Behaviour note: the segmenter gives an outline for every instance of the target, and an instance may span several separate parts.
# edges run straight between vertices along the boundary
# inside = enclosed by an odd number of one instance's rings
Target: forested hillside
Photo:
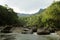
[[[19,24],[19,25],[24,27],[25,26],[25,27],[37,27],[37,28],[41,28],[42,27],[44,28],[44,27],[47,27],[47,28],[60,28],[60,1],[59,2],[55,2],[51,4],[50,6],[44,9],[43,9],[36,13],[36,14],[33,14],[33,15],[28,15],[28,17],[26,15],[24,16],[24,15],[21,17],[21,15],[17,13],[14,12],[13,9],[6,7],[0,5],[0,25],[18,25]],[[20,15],[20,16],[19,15]],[[25,17],[26,16],[26,17]]]
[[[60,0],[59,2],[55,2],[44,11],[41,15],[42,16],[41,20],[44,25],[44,26],[49,27],[55,27],[60,28]]]
[[[0,4],[0,24],[1,26],[6,25],[14,25],[18,23],[18,18],[17,13],[14,12],[13,9],[5,6],[1,6]]]
[[[54,28],[60,28],[60,0],[59,2],[55,2],[53,3],[41,13],[39,11],[37,15],[34,15],[26,18],[26,22],[27,22],[26,26],[34,27],[32,26],[40,27],[44,27],[51,28],[49,27]]]

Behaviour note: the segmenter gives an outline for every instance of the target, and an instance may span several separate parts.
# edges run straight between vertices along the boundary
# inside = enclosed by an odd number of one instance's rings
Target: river
[[[60,40],[60,38],[58,36],[52,35],[41,35],[29,34],[25,34],[15,33],[11,33],[7,34],[6,32],[6,34],[2,33],[0,33],[0,40]]]

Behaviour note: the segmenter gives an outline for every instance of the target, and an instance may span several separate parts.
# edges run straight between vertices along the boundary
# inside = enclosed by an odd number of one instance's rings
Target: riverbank
[[[9,30],[5,30],[4,29],[3,27],[2,30],[0,30],[1,31],[4,31],[1,33],[7,32],[8,34],[8,31],[12,32],[10,33],[14,33],[27,34],[33,34],[37,35],[35,34],[40,35],[47,35],[51,34],[51,33],[50,31],[46,29],[43,29],[39,28],[39,29],[33,27],[33,28],[21,27],[13,27]],[[54,33],[58,33],[56,34],[60,35],[60,31],[54,31],[56,32],[51,32]],[[7,28],[9,28],[8,26]]]

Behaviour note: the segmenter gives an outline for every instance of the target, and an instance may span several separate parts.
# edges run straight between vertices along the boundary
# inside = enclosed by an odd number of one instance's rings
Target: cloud
[[[5,4],[7,0],[0,0],[0,5],[4,5]]]
[[[22,13],[31,13],[29,14],[37,12],[40,8],[45,8],[49,6],[49,4],[50,6],[53,1],[54,0],[52,0],[0,0],[0,4],[3,4],[1,5],[6,4],[7,4],[7,5],[12,7],[13,8],[15,12]]]
[[[8,7],[12,8],[15,12],[20,13],[20,9],[18,7],[10,6],[12,5],[8,6]]]

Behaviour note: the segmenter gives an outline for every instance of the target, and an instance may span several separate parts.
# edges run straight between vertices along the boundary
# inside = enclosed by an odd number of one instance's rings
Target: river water
[[[60,40],[60,38],[58,36],[52,35],[41,35],[29,34],[25,34],[15,33],[3,34],[5,33],[0,33],[0,40]]]

